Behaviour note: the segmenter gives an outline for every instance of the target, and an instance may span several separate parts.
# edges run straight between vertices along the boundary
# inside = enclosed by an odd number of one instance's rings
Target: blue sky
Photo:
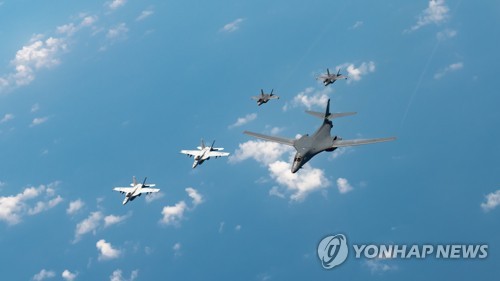
[[[500,3],[440,0],[407,2],[329,1],[177,1],[18,1],[0,0],[0,159],[0,245],[2,249],[0,269],[5,280],[235,280],[347,280],[491,279],[499,274],[500,160],[497,66],[500,31]],[[363,243],[488,243],[490,251],[487,260],[436,260],[356,259],[351,255],[341,267],[323,271],[315,250],[323,236],[343,232],[351,242]],[[296,175],[289,172],[291,149],[243,136],[243,129],[288,137],[314,132],[321,122],[303,112],[308,109],[322,111],[329,97],[333,111],[358,111],[357,115],[335,120],[332,133],[345,139],[397,136],[396,142],[344,149],[318,155]],[[158,185],[161,195],[139,199],[122,207],[122,197],[111,188],[129,184],[133,175]],[[192,161],[178,151],[198,147],[201,137],[232,153],[228,159],[211,160],[192,171]],[[340,68],[351,78],[326,87],[313,78],[328,69]],[[274,90],[281,98],[259,107],[250,98],[261,90]]]

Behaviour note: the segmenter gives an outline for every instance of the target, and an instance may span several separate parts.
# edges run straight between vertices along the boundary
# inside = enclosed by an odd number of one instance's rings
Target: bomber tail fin
[[[330,113],[330,98],[327,103],[327,107],[326,108],[325,113],[313,111],[307,111],[305,112],[313,116],[317,117],[321,119],[326,119],[330,120],[341,117],[348,116],[356,114],[356,112],[352,112],[334,113]]]

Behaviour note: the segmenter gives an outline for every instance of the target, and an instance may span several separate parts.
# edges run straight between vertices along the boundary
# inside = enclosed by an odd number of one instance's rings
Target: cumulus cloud
[[[33,276],[32,280],[36,281],[40,281],[51,278],[54,278],[56,274],[55,273],[55,272],[50,270],[42,269],[41,271]]]
[[[246,142],[239,144],[239,148],[235,151],[233,155],[229,157],[229,163],[237,163],[249,159],[253,159],[263,165],[268,165],[271,163],[275,162],[282,157],[284,153],[294,151],[291,147],[276,143],[272,142],[262,141],[258,140],[258,141],[251,140]]]
[[[177,244],[176,242],[172,248],[173,252],[174,250],[174,254],[176,257],[181,255],[181,252],[180,251],[182,246],[181,243],[177,242]]]
[[[228,127],[230,129],[244,125],[256,119],[257,118],[257,114],[255,113],[250,113],[252,114],[247,114],[246,116],[238,118],[236,122]]]
[[[80,26],[85,27],[92,26],[96,21],[97,23],[98,18],[97,16],[84,16],[80,24]]]
[[[3,123],[5,123],[13,119],[14,119],[15,116],[13,114],[7,113],[9,114],[5,114],[3,118],[0,119],[0,124]]]
[[[63,201],[62,197],[58,195],[56,198],[51,199],[48,201],[38,201],[35,206],[29,209],[28,212],[29,215],[35,215],[48,210],[56,206]]]
[[[101,221],[103,218],[103,214],[99,211],[95,212],[92,212],[89,216],[89,217],[85,219],[76,225],[75,235],[75,239],[74,242],[76,242],[80,240],[82,236],[88,233],[95,233],[97,229],[100,225]]]
[[[146,9],[148,10],[143,10],[140,15],[136,18],[136,21],[141,21],[149,17],[154,14],[154,11],[151,9]]]
[[[66,270],[63,271],[61,275],[64,280],[67,281],[74,281],[78,275],[78,273],[73,273],[66,269]]]
[[[436,35],[439,40],[444,40],[452,38],[456,36],[458,32],[455,30],[449,29],[445,29],[445,30],[438,32],[437,35]]]
[[[286,111],[289,109],[300,106],[306,107],[309,111],[313,107],[325,107],[327,102],[329,98],[328,94],[332,91],[330,87],[326,87],[320,90],[316,90],[316,89],[312,87],[308,87],[303,91],[299,92],[293,99],[291,102],[288,102],[284,105],[283,110]]]
[[[130,278],[127,278],[123,277],[123,273],[122,270],[118,269],[114,271],[110,277],[110,281],[135,281],[138,276],[138,274],[139,270],[135,270],[131,272]]]
[[[292,201],[301,201],[305,199],[309,193],[328,187],[330,183],[326,177],[323,170],[315,168],[308,164],[304,165],[302,169],[296,173],[291,173],[291,167],[290,160],[293,156],[294,151],[291,147],[271,142],[251,140],[241,144],[229,161],[231,163],[237,163],[249,159],[253,159],[268,168],[269,176],[282,187],[272,187],[269,194],[283,198],[285,193],[289,194]],[[290,156],[287,163],[281,159],[286,155]]]
[[[32,127],[40,125],[48,121],[49,117],[38,117],[33,119],[31,125],[30,123],[30,127]]]
[[[148,204],[152,202],[160,199],[164,197],[164,194],[161,192],[157,192],[155,193],[151,193],[147,195],[146,194],[145,200]]]
[[[419,15],[417,19],[417,23],[404,32],[409,32],[417,30],[426,25],[431,24],[437,24],[441,23],[445,21],[449,18],[449,8],[445,4],[445,0],[430,0],[426,9]]]
[[[363,21],[357,21],[349,28],[354,29],[360,28],[364,23],[363,22]]]
[[[374,72],[375,72],[376,68],[375,62],[371,61],[367,61],[369,62],[363,62],[358,66],[356,68],[355,64],[351,63],[345,63],[340,65],[335,68],[340,69],[346,69],[348,78],[347,82],[348,84],[354,82],[360,81],[363,78],[361,77]]]
[[[98,260],[109,260],[118,258],[121,254],[121,251],[117,249],[113,248],[111,244],[106,242],[103,238],[96,243],[96,248],[98,249],[99,253]]]
[[[120,223],[124,221],[131,216],[131,213],[123,216],[109,215],[105,216],[101,211],[97,211],[89,214],[89,216],[76,225],[75,233],[75,237],[73,243],[75,243],[79,241],[83,235],[85,235],[89,233],[93,233],[95,235],[97,231],[101,226],[105,228]]]
[[[29,43],[16,52],[15,58],[10,62],[15,71],[0,78],[0,92],[6,91],[6,90],[31,83],[35,78],[35,72],[40,69],[46,68],[50,68],[60,63],[59,56],[67,50],[67,44],[63,38],[50,37],[44,40],[42,35],[34,35],[31,39]]]
[[[161,220],[160,221],[161,224],[168,225],[179,225],[180,220],[182,220],[185,211],[187,207],[186,203],[183,201],[179,201],[176,205],[172,206],[165,206],[161,212],[163,216]]]
[[[463,62],[455,62],[457,63],[453,63],[447,66],[443,69],[438,72],[434,75],[434,79],[440,79],[450,72],[454,72],[455,71],[460,70],[464,67]]]
[[[21,222],[23,216],[28,215],[35,215],[48,210],[58,205],[63,199],[59,196],[55,196],[55,192],[53,188],[59,184],[55,182],[48,185],[41,185],[38,187],[30,187],[26,188],[20,193],[16,195],[0,197],[0,221],[4,221],[8,224],[13,225]],[[36,205],[30,206],[29,201],[41,196],[45,197],[34,204]]]
[[[72,23],[68,23],[70,24],[64,24],[66,25],[59,26],[56,28],[56,32],[60,34],[64,34],[68,36],[70,36],[74,34],[77,30],[77,27]]]
[[[108,3],[108,7],[113,10],[117,9],[122,6],[125,5],[126,1],[127,0],[114,0]]]
[[[307,163],[298,173],[291,173],[291,165],[289,162],[277,161],[268,166],[271,178],[275,180],[279,184],[286,187],[288,192],[291,192],[290,199],[294,201],[303,201],[309,193],[329,186],[330,183],[324,174],[323,170],[317,168],[313,168]]]
[[[119,24],[109,29],[106,35],[107,38],[110,39],[118,39],[125,38],[129,30],[124,22]]]
[[[494,209],[499,205],[500,205],[500,189],[496,191],[488,194],[488,195],[485,196],[486,201],[482,203],[481,204],[481,208],[486,212],[488,212]]]
[[[338,178],[337,181],[337,186],[340,193],[343,194],[347,193],[353,190],[353,188],[350,184],[347,179],[343,178]]]
[[[191,187],[184,189],[192,200],[192,208],[189,208],[184,200],[180,201],[173,206],[165,206],[162,211],[162,219],[160,219],[159,223],[164,225],[168,225],[179,226],[181,221],[184,217],[185,211],[193,211],[195,207],[204,202],[203,196],[195,189]]]
[[[124,221],[128,218],[129,218],[131,214],[130,213],[128,214],[123,216],[109,215],[104,217],[104,226],[105,228],[110,226],[116,224],[120,223]]]
[[[66,213],[69,215],[73,215],[79,211],[84,207],[85,203],[80,199],[74,201],[71,201],[69,204],[68,208],[66,209]]]
[[[189,187],[184,190],[188,193],[188,195],[191,199],[192,197],[192,202],[194,207],[195,207],[203,202],[203,197],[196,189]]]
[[[244,20],[243,18],[239,18],[235,20],[234,21],[229,23],[225,25],[224,26],[221,30],[221,31],[231,33],[239,29],[240,27],[240,26]]]

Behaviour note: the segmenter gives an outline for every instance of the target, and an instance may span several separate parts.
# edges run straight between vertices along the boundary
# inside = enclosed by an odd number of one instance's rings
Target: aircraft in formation
[[[212,157],[218,158],[219,157],[225,157],[229,156],[230,153],[226,152],[220,152],[225,149],[223,148],[214,148],[215,140],[213,142],[211,146],[206,146],[202,138],[201,142],[201,146],[196,147],[199,150],[181,150],[180,153],[188,155],[189,157],[193,157],[194,155],[194,161],[192,166],[193,170],[197,166],[202,164],[205,160],[209,160],[211,156]]]
[[[154,188],[150,188],[157,186],[154,184],[145,184],[147,177],[146,177],[142,183],[137,183],[135,176],[133,176],[133,182],[129,185],[132,187],[116,187],[112,190],[117,191],[123,194],[125,194],[125,198],[122,203],[124,206],[128,201],[133,201],[136,197],[140,197],[141,195],[145,193],[147,194],[159,192],[160,189]]]
[[[309,114],[322,119],[323,123],[312,136],[304,135],[297,139],[291,139],[274,136],[270,136],[248,131],[244,131],[245,134],[268,141],[274,142],[295,147],[296,152],[290,172],[295,173],[316,155],[324,151],[331,152],[340,147],[352,146],[383,142],[391,141],[397,139],[395,137],[368,139],[362,139],[344,140],[338,136],[331,136],[331,130],[333,126],[332,119],[356,114],[356,112],[330,113],[330,99],[328,99],[325,113],[313,111],[305,111]],[[212,157],[227,157],[231,153],[225,152],[221,152],[225,148],[218,148],[214,147],[215,139],[211,146],[206,146],[202,138],[201,145],[196,148],[199,150],[182,150],[179,152],[194,158],[193,169]],[[158,192],[160,190],[152,187],[156,184],[145,184],[146,177],[142,183],[137,183],[134,176],[130,187],[116,187],[112,189],[126,195],[122,205],[124,205],[142,194]],[[331,74],[327,67],[327,73],[319,76],[315,79],[322,79],[325,86],[332,84],[337,80],[349,78],[340,73],[340,68],[336,74]],[[251,97],[257,101],[258,107],[272,99],[279,99],[279,96],[273,94],[273,90],[267,95],[261,88],[261,95]]]
[[[273,94],[273,89],[272,89],[270,94],[265,94],[263,90],[264,89],[261,89],[261,93],[260,95],[251,97],[253,99],[257,101],[257,105],[259,106],[267,102],[272,99],[279,99],[279,96]]]
[[[312,136],[304,135],[297,139],[290,139],[273,136],[269,136],[253,132],[244,131],[245,134],[258,138],[295,147],[296,153],[292,165],[291,172],[295,173],[306,163],[316,155],[324,151],[331,152],[340,147],[352,146],[375,143],[395,140],[395,137],[370,139],[364,139],[344,140],[337,136],[331,137],[331,130],[333,125],[331,120],[335,118],[353,115],[357,113],[353,112],[339,113],[330,113],[329,109],[330,105],[330,100],[329,98],[325,113],[312,111],[306,111],[307,113],[319,118],[323,119],[323,123]]]
[[[327,69],[327,73],[325,74],[323,74],[316,78],[317,79],[322,79],[323,81],[324,86],[327,86],[334,83],[336,81],[342,79],[348,79],[348,76],[343,76],[345,75],[340,74],[341,69],[338,70],[337,74],[331,74],[328,68]]]

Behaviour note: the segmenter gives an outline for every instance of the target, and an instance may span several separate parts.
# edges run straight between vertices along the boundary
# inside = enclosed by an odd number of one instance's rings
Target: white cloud
[[[244,125],[256,119],[257,118],[257,114],[255,113],[250,113],[252,114],[248,114],[244,117],[241,117],[237,119],[237,121],[233,124],[227,127],[230,129]]]
[[[224,26],[221,30],[222,31],[230,33],[235,31],[238,30],[241,24],[244,20],[243,18],[239,18],[235,20],[234,21],[229,23],[225,25]]]
[[[445,30],[438,32],[437,35],[436,35],[439,40],[444,40],[452,38],[456,36],[458,32],[455,30],[449,29],[445,29]]]
[[[272,142],[262,141],[255,141],[251,140],[244,143],[239,144],[239,148],[235,152],[234,154],[229,157],[229,163],[237,163],[251,158],[255,160],[263,165],[267,165],[280,159],[284,153],[293,151],[292,148],[284,145]]]
[[[235,231],[240,231],[242,228],[242,226],[240,225],[236,225],[235,227]]]
[[[445,21],[449,18],[449,8],[445,4],[445,0],[430,0],[427,7],[418,17],[417,23],[408,30],[405,30],[405,32],[409,32],[417,30],[422,27],[432,23],[437,24],[441,23]]]
[[[109,8],[114,10],[124,5],[125,5],[126,1],[127,0],[114,0],[112,1],[108,4],[108,6]]]
[[[277,183],[286,187],[291,194],[290,199],[294,201],[303,201],[309,193],[326,187],[330,185],[330,183],[324,174],[323,170],[317,168],[313,168],[307,163],[302,169],[296,173],[291,173],[291,164],[283,161],[277,161],[267,166],[271,176]]]
[[[363,62],[357,67],[352,63],[345,63],[340,65],[335,68],[340,69],[346,69],[348,78],[347,83],[351,83],[354,82],[359,81],[363,78],[361,77],[374,72],[375,72],[376,68],[375,62],[371,61],[367,61],[369,62]]]
[[[64,280],[67,281],[74,281],[78,275],[78,273],[73,273],[66,269],[66,270],[63,271],[61,275]]]
[[[481,208],[486,212],[490,211],[494,209],[499,205],[500,205],[500,189],[496,191],[488,194],[488,195],[485,196],[486,201],[482,203],[481,204]]]
[[[329,98],[328,94],[332,91],[330,87],[325,87],[321,90],[317,90],[312,87],[308,87],[303,91],[299,92],[293,99],[290,103],[286,103],[283,108],[284,111],[288,110],[288,109],[300,106],[306,107],[309,110],[315,106],[324,108]]]
[[[109,226],[123,222],[125,220],[130,217],[130,214],[128,214],[123,216],[109,215],[104,217],[104,227],[109,227]]]
[[[7,122],[13,119],[14,119],[15,116],[12,114],[8,113],[7,115],[6,113],[2,119],[0,119],[0,124],[3,123]]]
[[[164,197],[164,193],[160,192],[155,192],[157,193],[151,193],[147,195],[146,194],[145,200],[148,204],[152,202],[160,199]]]
[[[20,193],[16,195],[0,197],[0,221],[4,221],[9,224],[12,225],[20,223],[24,215],[35,215],[52,208],[59,204],[63,199],[59,196],[54,198],[55,194],[52,188],[53,187],[57,186],[58,182],[55,182],[48,185],[41,185],[38,187],[32,187],[26,188]],[[40,196],[45,196],[44,201],[38,201],[34,206],[30,206],[27,202]]]
[[[118,269],[114,271],[110,277],[110,281],[134,281],[138,276],[138,274],[139,270],[135,270],[131,272],[131,274],[130,278],[124,278],[122,274],[122,270]]]
[[[40,125],[48,121],[49,117],[38,117],[33,119],[31,125],[30,123],[30,127],[32,127]]]
[[[26,85],[32,82],[35,78],[35,74],[36,70],[44,68],[50,68],[60,63],[58,56],[63,52],[67,50],[67,45],[64,39],[51,37],[45,40],[43,40],[41,35],[36,35],[31,38],[29,43],[16,52],[15,58],[11,62],[12,66],[14,67],[15,71],[0,78],[0,92],[18,86]]]
[[[32,280],[36,281],[40,281],[51,278],[54,278],[56,274],[55,273],[55,272],[50,270],[42,269],[41,271],[33,276]]]
[[[98,260],[109,260],[118,258],[121,254],[121,251],[117,249],[113,248],[111,244],[106,242],[103,238],[96,243],[96,247],[99,251],[99,255]]]
[[[225,222],[223,221],[221,222],[220,222],[218,231],[219,233],[223,233],[224,229]]]
[[[349,183],[347,179],[343,178],[338,178],[337,181],[337,186],[340,193],[343,194],[347,193],[353,190],[353,188]]]
[[[97,16],[84,16],[80,24],[80,26],[85,27],[92,26],[96,21],[97,23],[98,18]]]
[[[34,103],[36,104],[33,104],[30,110],[31,113],[37,112],[40,108],[39,104],[38,103]]]
[[[66,25],[59,26],[56,28],[56,32],[60,34],[64,34],[68,36],[70,36],[74,34],[77,31],[77,27],[72,23],[68,23],[70,24],[64,24]]]
[[[172,248],[173,252],[174,250],[174,255],[177,257],[181,255],[181,247],[182,247],[181,243],[177,242],[177,244],[176,242]]]
[[[170,225],[178,225],[180,221],[183,217],[185,211],[187,207],[186,203],[184,201],[180,201],[174,206],[165,206],[162,211],[163,218],[160,221],[161,224]]]
[[[351,27],[351,29],[355,29],[359,28],[364,25],[363,21],[356,21]]]
[[[434,79],[440,79],[450,72],[453,72],[462,69],[464,65],[463,66],[463,62],[457,62],[449,65],[435,74],[434,77]]]
[[[136,18],[136,21],[141,21],[149,17],[154,14],[154,11],[151,9],[146,9],[148,10],[143,10],[140,15]]]
[[[126,25],[125,23],[120,23],[114,27],[109,29],[106,35],[107,38],[110,39],[117,39],[124,38],[128,32],[129,30]]]
[[[294,201],[301,201],[305,199],[309,193],[325,188],[331,184],[324,174],[323,170],[311,167],[309,163],[296,173],[291,173],[291,164],[280,159],[286,154],[292,156],[294,151],[291,147],[271,142],[259,141],[251,141],[240,144],[234,154],[229,160],[230,163],[237,163],[247,159],[253,159],[263,165],[267,166],[269,172],[269,176],[277,183],[285,189],[283,191],[276,187],[271,188],[270,195],[284,197],[286,193],[290,194],[290,199]]]
[[[184,190],[188,193],[188,196],[192,198],[192,202],[194,207],[195,207],[203,202],[203,197],[196,189],[189,187]]]
[[[85,204],[81,199],[77,199],[79,200],[72,201],[70,202],[68,207],[66,211],[67,214],[69,215],[73,215],[83,208]]]
[[[75,235],[75,239],[74,242],[76,242],[80,240],[82,236],[86,234],[91,232],[95,234],[95,233],[97,229],[100,225],[100,223],[103,218],[103,214],[99,211],[95,212],[92,212],[89,216],[89,217],[85,219],[76,225]]]
[[[63,201],[62,197],[58,196],[55,198],[51,199],[48,201],[47,202],[43,201],[38,201],[34,207],[29,209],[28,212],[29,215],[35,215],[48,210],[56,206]]]

